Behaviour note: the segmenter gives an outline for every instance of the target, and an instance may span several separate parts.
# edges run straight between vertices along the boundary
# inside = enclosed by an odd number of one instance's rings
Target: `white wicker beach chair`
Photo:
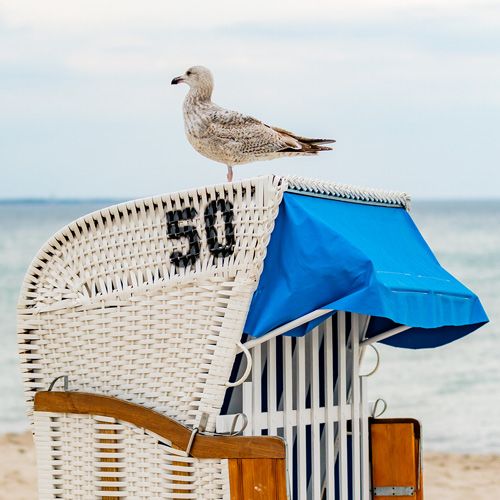
[[[30,266],[20,295],[18,328],[21,358],[26,396],[34,426],[40,498],[184,498],[215,499],[230,498],[228,462],[225,458],[194,458],[157,433],[104,414],[86,414],[63,411],[33,411],[34,393],[47,390],[54,378],[67,376],[69,390],[113,397],[155,411],[190,428],[197,428],[203,418],[207,431],[213,431],[221,407],[251,299],[256,286],[285,183],[281,178],[266,177],[247,181],[140,200],[111,207],[81,218],[63,229],[47,242]]]
[[[267,499],[286,497],[284,441],[273,437],[278,426],[269,411],[268,427],[259,423],[263,416],[260,389],[263,361],[269,358],[272,377],[276,343],[271,339],[267,358],[255,347],[246,369],[235,362],[253,293],[257,286],[274,223],[284,191],[315,196],[393,206],[408,206],[408,198],[402,194],[370,191],[302,179],[267,177],[129,202],[95,212],[68,225],[47,242],[32,263],[25,278],[19,303],[18,332],[26,398],[35,436],[40,498],[84,499],[91,498]],[[326,474],[326,464],[316,468],[313,485],[306,491],[305,412],[316,412],[333,429],[338,415],[343,499],[347,493],[347,409],[357,419],[360,397],[357,354],[363,331],[361,318],[354,314],[355,336],[345,336],[345,315],[339,315],[338,360],[344,366],[352,358],[352,380],[356,381],[351,411],[344,376],[338,408],[334,408],[334,384],[327,382],[327,407],[306,408],[306,381],[315,380],[320,365],[305,363],[306,347],[311,342],[310,357],[319,356],[321,339],[326,339],[328,357],[333,355],[331,336],[317,330],[308,341],[300,339],[297,360],[293,361],[290,338],[284,342],[286,371],[297,365],[298,406],[295,412],[285,404],[290,414],[278,427],[292,449],[295,434],[301,451],[299,473],[289,466],[288,480],[301,488],[296,498],[320,498],[320,476]],[[229,429],[234,422],[234,407],[240,406],[250,417],[245,437],[194,437],[197,429],[209,432]],[[234,392],[232,409],[220,415],[232,370],[239,367],[240,382],[244,382],[254,357],[253,379]],[[333,446],[324,461],[313,435],[313,458],[335,468]],[[269,391],[270,408],[277,409],[276,390]],[[351,338],[351,352],[346,359],[346,338]],[[285,384],[290,389],[294,383],[290,375]],[[322,328],[331,333],[331,321]],[[285,401],[292,399],[288,388]],[[266,432],[269,437],[254,438]]]

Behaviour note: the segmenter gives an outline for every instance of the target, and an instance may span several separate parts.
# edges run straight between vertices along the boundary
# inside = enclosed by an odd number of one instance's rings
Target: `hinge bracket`
[[[415,492],[415,488],[410,486],[385,486],[383,487],[373,487],[373,494],[376,498],[376,496],[390,496],[397,497],[412,496]]]

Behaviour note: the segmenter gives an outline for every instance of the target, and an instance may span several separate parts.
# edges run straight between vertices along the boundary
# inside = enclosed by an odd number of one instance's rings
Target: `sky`
[[[170,80],[192,65],[209,66],[215,77],[214,102],[304,135],[336,138],[336,150],[316,157],[288,158],[236,167],[235,179],[267,174],[298,175],[336,182],[408,192],[415,198],[500,198],[500,2],[435,0],[295,1],[254,0],[250,2],[219,1],[111,0],[0,0],[0,198],[136,198],[225,181],[226,168],[195,153],[184,136],[181,105],[188,88],[170,85]]]

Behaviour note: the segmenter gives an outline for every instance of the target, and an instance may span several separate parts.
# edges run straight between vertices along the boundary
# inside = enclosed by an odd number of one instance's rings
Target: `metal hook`
[[[200,432],[204,432],[208,423],[209,415],[208,413],[204,412],[201,415],[199,423],[197,427],[193,428],[187,447],[185,451],[186,455],[189,456],[197,433]]]
[[[49,393],[51,391],[58,380],[63,379],[63,389],[65,392],[68,391],[69,387],[69,380],[68,375],[61,375],[63,376],[56,377],[50,384],[48,388]]]
[[[378,350],[375,346],[374,344],[368,344],[368,346],[372,348],[375,352],[376,356],[376,362],[375,366],[371,371],[366,374],[360,375],[360,377],[369,377],[373,375],[378,369],[380,364],[380,354]]]
[[[195,437],[198,432],[199,429],[197,428],[198,427],[194,428],[191,434],[187,447],[185,451],[186,455],[189,456]]]
[[[382,398],[378,398],[375,402],[372,411],[372,418],[377,418],[381,416],[387,409],[387,402]],[[379,403],[383,403],[383,408],[377,415],[377,410]]]
[[[226,387],[236,387],[242,384],[248,377],[251,371],[252,367],[252,357],[247,347],[244,346],[241,342],[237,341],[236,344],[245,355],[247,363],[246,369],[244,373],[240,379],[234,382],[226,381]]]
[[[234,436],[242,433],[246,428],[248,424],[248,419],[245,413],[239,413],[234,416],[231,427],[229,435]],[[241,417],[243,421],[243,425],[242,425],[241,429],[236,432],[236,425],[239,418],[240,417]]]

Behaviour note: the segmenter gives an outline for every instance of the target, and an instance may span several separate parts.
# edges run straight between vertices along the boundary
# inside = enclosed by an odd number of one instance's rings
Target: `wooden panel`
[[[228,465],[230,485],[230,496],[231,500],[244,500],[244,494],[242,476],[243,478],[242,465],[242,459],[232,459],[228,461]]]
[[[423,487],[423,472],[424,471],[420,470],[420,483],[419,488],[416,495],[416,500],[424,500]]]
[[[149,430],[171,442],[175,447],[185,450],[189,442],[191,430],[174,420],[144,407],[112,397],[80,392],[39,391],[35,396],[34,407],[35,411],[62,413],[100,415],[115,418]],[[263,436],[248,437],[236,436],[208,436],[200,433],[195,437],[190,455],[196,458],[219,458],[223,459],[236,458],[286,458],[285,441],[279,437]]]
[[[414,495],[399,498],[422,500],[423,496],[420,466],[420,430],[419,423],[412,419],[376,419],[371,421],[370,428],[371,448],[372,482],[373,487],[410,486],[414,488]],[[378,500],[387,500],[394,499],[394,496],[373,496]]]
[[[231,459],[229,462],[229,469],[231,500],[285,500],[287,497],[286,480],[286,464],[284,459]]]

